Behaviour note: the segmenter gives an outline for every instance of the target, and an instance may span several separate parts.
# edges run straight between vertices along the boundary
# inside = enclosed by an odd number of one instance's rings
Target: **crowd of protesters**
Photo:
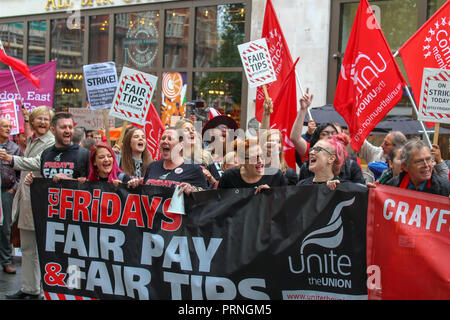
[[[209,120],[202,128],[201,132],[197,131],[192,120],[186,118],[178,121],[175,126],[166,128],[161,137],[159,144],[161,159],[153,159],[147,149],[145,131],[135,127],[127,128],[122,145],[109,146],[101,131],[87,132],[82,128],[76,128],[71,115],[67,113],[54,114],[46,107],[39,107],[29,113],[23,108],[24,130],[11,138],[11,121],[0,118],[0,159],[3,223],[0,229],[0,260],[4,273],[15,274],[16,270],[12,263],[11,231],[15,223],[20,232],[20,246],[22,250],[22,286],[18,292],[6,296],[10,299],[40,299],[41,279],[31,205],[30,186],[36,176],[57,181],[64,179],[78,180],[81,184],[87,181],[101,181],[134,188],[140,184],[173,188],[178,187],[180,195],[210,189],[237,188],[253,188],[256,195],[267,189],[281,186],[323,184],[333,191],[342,183],[358,183],[375,188],[381,184],[436,194],[448,197],[450,192],[449,169],[443,159],[438,145],[433,145],[431,149],[419,139],[408,140],[401,132],[389,132],[379,148],[365,141],[359,153],[353,154],[349,147],[350,138],[337,123],[316,124],[310,119],[306,134],[302,134],[305,116],[314,96],[307,90],[300,100],[300,108],[290,136],[297,152],[297,170],[288,166],[283,155],[284,145],[283,136],[280,131],[269,128],[269,120],[273,107],[271,99],[265,100],[263,118],[257,136],[248,136],[233,119],[225,115],[219,115]],[[368,163],[367,169],[362,170],[360,158]]]

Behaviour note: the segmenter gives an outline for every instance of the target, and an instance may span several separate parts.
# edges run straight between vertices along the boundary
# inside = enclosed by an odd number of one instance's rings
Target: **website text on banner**
[[[49,180],[35,179],[31,187],[32,201],[44,291],[49,298],[55,294],[102,299],[183,299],[187,300],[276,299],[363,299],[367,297],[365,251],[367,188],[352,184],[340,185],[338,191],[330,192],[325,185],[276,188],[267,193],[254,195],[254,189],[229,189],[200,192],[184,199],[186,216],[169,212],[173,188],[143,186],[133,189],[99,182],[82,184],[74,181],[63,181],[57,184]]]
[[[378,266],[378,280],[368,285],[369,299],[401,299],[408,300],[429,299],[446,300],[450,299],[450,269],[448,263],[450,259],[449,245],[450,233],[450,199],[447,197],[386,186],[379,186],[369,191],[369,207],[367,221],[367,265]]]
[[[402,98],[403,88],[406,83],[401,73],[372,10],[366,0],[361,0],[357,11],[344,57],[334,99],[334,107],[347,123],[350,133],[352,150],[358,151],[366,138],[375,127],[383,118]]]

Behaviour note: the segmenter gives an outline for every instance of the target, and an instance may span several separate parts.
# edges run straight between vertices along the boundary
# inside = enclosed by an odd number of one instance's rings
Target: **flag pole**
[[[419,113],[415,102],[407,85],[403,87],[405,89],[412,104],[413,108],[414,111],[417,117],[419,117]],[[421,126],[425,136],[427,142],[430,149],[432,148],[432,145],[429,137],[425,127],[422,121],[420,120],[418,120]],[[398,56],[399,52],[398,49],[394,54],[393,56],[394,58]]]
[[[23,104],[23,100],[18,86],[17,83],[14,73],[11,67],[12,66],[8,66],[10,70],[15,86],[19,95],[19,97],[21,104]],[[6,51],[4,49],[1,39],[0,40],[0,49],[6,53]]]
[[[297,70],[295,70],[296,80],[298,86],[300,90],[302,96],[304,95],[304,91],[300,81],[299,78]],[[307,109],[308,115],[310,120],[313,120],[312,115],[310,111],[310,110],[309,106]]]

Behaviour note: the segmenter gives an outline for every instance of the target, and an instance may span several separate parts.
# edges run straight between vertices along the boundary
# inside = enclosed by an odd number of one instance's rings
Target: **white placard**
[[[422,83],[422,88],[420,97],[420,101],[418,119],[422,121],[445,123],[450,123],[450,70],[439,69],[435,68],[424,68]]]
[[[91,109],[104,109],[111,108],[115,93],[118,85],[116,68],[114,62],[105,62],[103,63],[92,64],[83,66],[83,71],[85,82],[88,102]]]
[[[87,130],[98,130],[104,127],[103,110],[92,110],[89,108],[69,108],[69,113],[71,113],[73,117],[74,122],[77,127],[83,127]],[[115,118],[109,117],[108,115],[108,127],[115,127]]]
[[[125,67],[123,67],[118,86],[115,95],[112,107],[109,114],[110,116],[125,120],[129,122],[144,125],[151,101],[157,82],[158,77]]]
[[[260,86],[276,81],[276,77],[270,55],[267,44],[266,39],[264,38],[238,45],[238,48],[249,85],[252,88]]]
[[[15,135],[19,133],[19,127],[17,111],[15,100],[8,100],[4,101],[0,101],[0,118],[4,118],[10,121],[12,126],[12,131],[11,129],[10,135]]]

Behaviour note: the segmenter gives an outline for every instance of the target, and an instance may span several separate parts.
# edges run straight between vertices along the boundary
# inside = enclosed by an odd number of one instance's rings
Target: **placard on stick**
[[[18,121],[17,110],[15,104],[15,100],[7,100],[3,101],[0,101],[0,118],[4,118],[10,120],[12,126],[11,135],[14,135],[19,133],[19,125]]]
[[[257,40],[238,45],[238,48],[250,88],[261,86],[276,81],[276,77],[267,44],[266,39],[262,38]]]
[[[157,77],[152,75],[125,67],[123,67],[119,82],[109,115],[133,123],[144,125],[151,101],[157,82]]]
[[[450,70],[431,68],[425,68],[423,73],[422,86],[418,116],[418,120],[425,121],[443,123],[450,123]]]
[[[83,72],[85,81],[88,103],[89,101],[89,107],[94,110],[99,109],[107,109],[111,107],[115,94],[118,83],[115,62],[104,62],[102,63],[92,64],[83,66]]]

